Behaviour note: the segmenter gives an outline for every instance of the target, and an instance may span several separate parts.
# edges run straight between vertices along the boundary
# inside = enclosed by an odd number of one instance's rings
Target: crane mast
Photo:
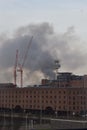
[[[24,56],[22,64],[18,63],[18,49],[16,52],[16,57],[14,69],[14,83],[16,86],[17,78],[17,72],[21,73],[20,74],[20,84],[22,88],[23,86],[23,69],[25,62],[27,58],[28,52],[32,42],[33,36],[32,36],[27,47],[27,49]]]
[[[14,83],[16,87],[17,82],[16,84],[17,80],[17,70],[18,58],[18,50],[16,50],[16,55],[15,60],[14,73]]]
[[[23,69],[25,62],[27,58],[28,52],[30,48],[32,42],[33,36],[32,36],[27,47],[24,57],[23,61],[21,66],[22,66]]]

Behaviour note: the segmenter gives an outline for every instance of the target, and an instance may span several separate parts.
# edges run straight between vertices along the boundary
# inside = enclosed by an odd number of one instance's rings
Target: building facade
[[[14,109],[18,106],[25,110],[48,110],[46,109],[50,108],[54,111],[61,112],[67,112],[74,113],[72,112],[79,113],[82,111],[83,111],[87,110],[87,102],[86,104],[87,99],[86,94],[87,96],[87,88],[61,88],[44,86],[42,87],[38,87],[20,88],[1,88],[0,91],[0,107],[1,109],[6,108]]]
[[[85,76],[85,80],[83,79],[84,76],[79,79],[78,78],[73,80],[69,80],[65,81],[64,78],[59,84],[59,81],[54,82],[54,81],[49,83],[48,80],[42,80],[42,85],[36,86],[32,86],[20,88],[14,86],[14,84],[12,87],[12,84],[6,85],[1,86],[3,87],[0,87],[0,109],[14,109],[19,106],[21,108],[24,110],[27,110],[32,111],[30,110],[41,111],[39,110],[45,111],[49,109],[53,111],[58,113],[67,112],[72,114],[73,113],[80,113],[87,110],[87,86],[84,87],[84,83],[86,85],[86,78]],[[48,85],[47,83],[48,81]]]

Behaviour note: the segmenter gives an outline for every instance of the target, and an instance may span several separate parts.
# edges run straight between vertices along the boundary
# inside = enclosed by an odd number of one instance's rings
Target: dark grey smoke
[[[14,34],[12,37],[13,38],[6,37],[3,41],[1,35],[0,40],[2,44],[0,48],[0,66],[1,70],[6,70],[6,74],[8,71],[8,76],[3,75],[5,81],[9,79],[7,77],[10,79],[10,74],[12,78],[12,69],[14,65],[15,59],[16,49],[19,49],[20,53],[20,62],[22,62],[22,58],[27,48],[29,41],[32,35],[34,37],[32,41],[32,43],[28,53],[28,58],[27,56],[26,62],[24,66],[25,71],[25,81],[32,80],[38,81],[36,80],[41,78],[41,73],[43,76],[47,76],[51,78],[54,78],[54,62],[56,59],[60,59],[62,66],[63,70],[72,71],[82,73],[81,71],[81,67],[84,72],[84,68],[87,62],[86,61],[86,57],[87,55],[85,51],[84,52],[84,47],[82,50],[83,45],[80,40],[76,35],[75,32],[74,27],[72,27],[68,28],[68,30],[62,34],[58,34],[54,32],[53,27],[48,23],[44,23],[40,24],[34,24],[24,27],[19,28]]]

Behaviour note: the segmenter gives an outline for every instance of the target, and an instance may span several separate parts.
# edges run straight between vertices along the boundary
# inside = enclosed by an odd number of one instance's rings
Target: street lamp
[[[56,117],[57,119],[57,109],[55,112]]]

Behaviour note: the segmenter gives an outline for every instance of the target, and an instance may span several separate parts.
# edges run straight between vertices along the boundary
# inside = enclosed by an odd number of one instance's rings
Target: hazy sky
[[[15,58],[16,50],[17,49],[19,48],[21,50],[26,48],[31,36],[33,35],[34,37],[32,45],[31,50],[28,57],[27,58],[27,63],[24,67],[26,73],[24,73],[24,79],[28,84],[33,81],[33,83],[40,81],[43,77],[47,76],[51,77],[52,75],[54,78],[54,73],[53,69],[55,59],[60,59],[61,63],[61,71],[68,71],[79,74],[87,74],[87,19],[87,0],[0,0],[0,71],[1,73],[0,78],[0,82],[12,82],[13,80],[13,70]],[[20,54],[24,54],[23,50],[22,53]],[[11,35],[13,37],[10,37],[10,33]]]
[[[86,28],[87,22],[87,0],[0,0],[0,32],[11,32],[20,26],[24,26],[30,23],[47,22],[48,22],[54,26],[55,31],[59,32],[63,32],[70,26],[74,26],[76,30],[76,31],[85,41],[87,30],[87,26]]]

